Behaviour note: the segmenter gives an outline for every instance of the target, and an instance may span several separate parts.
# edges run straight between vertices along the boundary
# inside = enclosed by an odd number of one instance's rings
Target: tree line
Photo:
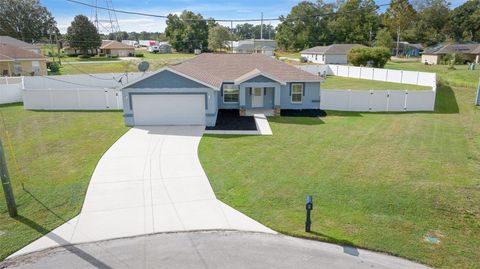
[[[372,0],[342,0],[335,3],[328,3],[322,0],[316,2],[304,1],[293,7],[288,15],[280,17],[281,21],[277,28],[276,39],[280,48],[286,50],[299,50],[319,45],[327,45],[335,43],[356,43],[370,46],[380,43],[385,46],[391,46],[394,41],[405,41],[413,43],[421,43],[428,46],[443,42],[480,42],[480,0],[470,0],[454,9],[450,9],[450,4],[445,0],[391,0],[387,8],[383,13],[379,12],[379,6]]]

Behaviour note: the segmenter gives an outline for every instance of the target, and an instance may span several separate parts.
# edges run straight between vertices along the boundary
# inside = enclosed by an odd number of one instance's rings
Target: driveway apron
[[[123,136],[106,152],[97,165],[91,179],[82,209],[79,215],[41,238],[15,253],[11,257],[52,247],[163,232],[202,230],[238,230],[271,233],[275,232],[216,199],[207,177],[198,159],[197,148],[204,131],[204,126],[151,126],[132,128]]]

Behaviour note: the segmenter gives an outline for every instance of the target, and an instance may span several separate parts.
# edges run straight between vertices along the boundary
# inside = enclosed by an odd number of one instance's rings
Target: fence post
[[[407,111],[408,103],[408,90],[405,90],[404,105],[404,111]]]

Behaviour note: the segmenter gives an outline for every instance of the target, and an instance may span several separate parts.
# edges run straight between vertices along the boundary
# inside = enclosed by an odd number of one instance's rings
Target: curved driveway
[[[79,215],[58,228],[12,255],[15,256],[51,247],[163,232],[181,231],[230,229],[274,233],[273,231],[216,199],[213,191],[198,159],[197,148],[204,131],[204,126],[153,126],[132,128],[113,145],[102,157],[93,173],[82,209]]]

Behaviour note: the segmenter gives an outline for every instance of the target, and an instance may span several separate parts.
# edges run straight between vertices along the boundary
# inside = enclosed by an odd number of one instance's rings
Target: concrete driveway
[[[273,233],[273,231],[216,199],[211,187],[198,159],[197,148],[204,131],[204,126],[159,126],[157,127],[142,127],[132,128],[123,136],[106,152],[97,165],[91,179],[83,206],[80,214],[60,227],[15,253],[11,257],[52,247],[163,232],[202,230],[220,230],[229,229]]]
[[[345,247],[316,241],[293,238],[288,236],[260,233],[221,231],[204,232],[169,233],[111,240],[102,242],[90,243],[47,250],[8,260],[0,264],[0,268],[33,268],[66,268],[66,264],[70,268],[222,268],[317,268],[340,269],[352,268],[363,269],[423,269],[428,267],[399,258],[350,247]]]

